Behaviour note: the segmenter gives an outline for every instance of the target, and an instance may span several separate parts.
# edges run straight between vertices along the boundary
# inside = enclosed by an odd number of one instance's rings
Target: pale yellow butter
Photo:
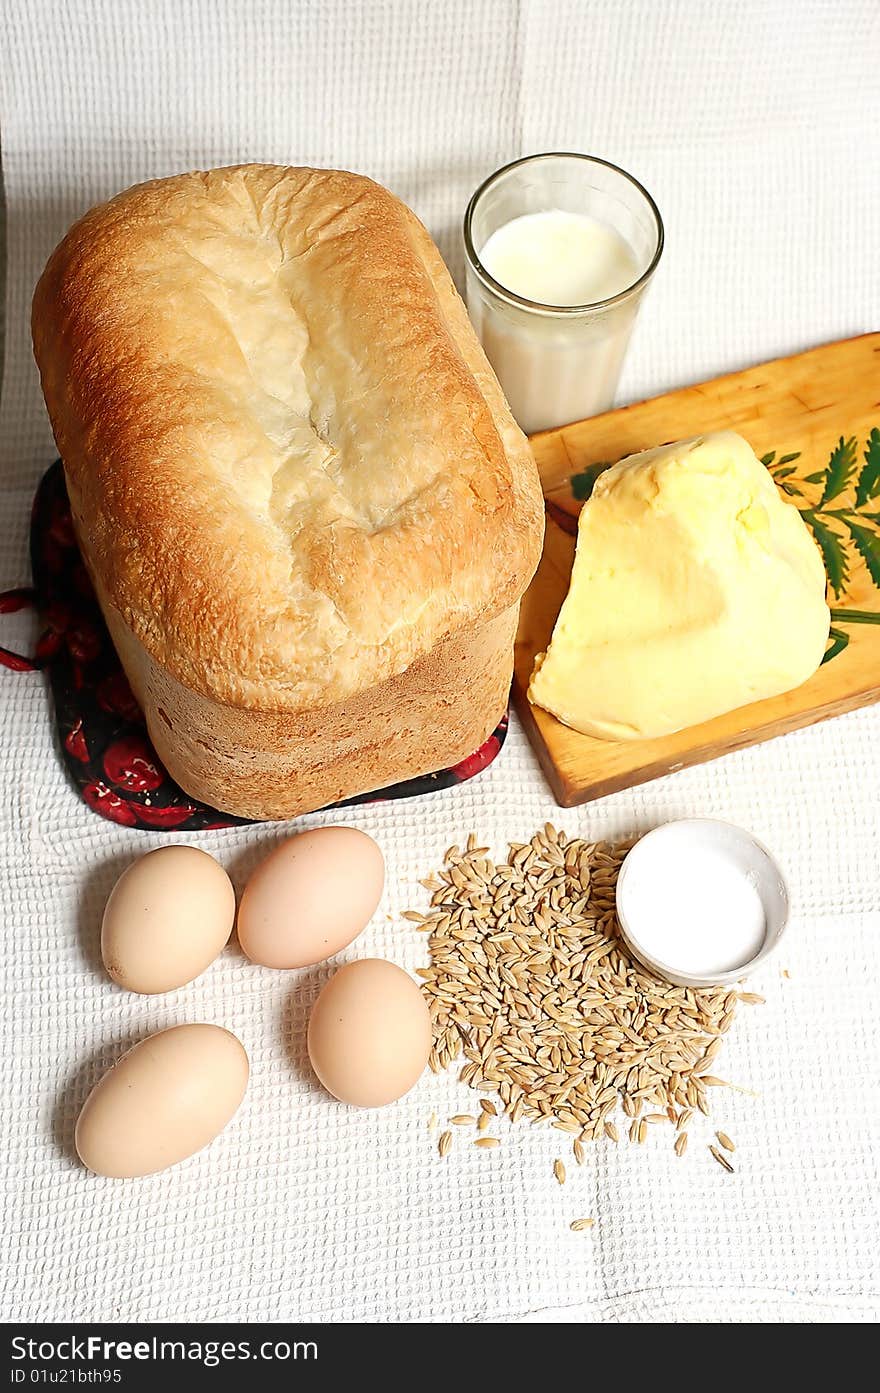
[[[537,657],[529,690],[530,700],[585,734],[616,740],[661,736],[800,685],[821,665],[831,623],[821,556],[797,509],[786,502],[746,441],[729,430],[631,455],[601,475],[581,513],[571,584],[546,653]]]

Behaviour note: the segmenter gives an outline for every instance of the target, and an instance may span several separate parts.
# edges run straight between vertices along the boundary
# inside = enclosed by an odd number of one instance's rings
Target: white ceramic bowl
[[[622,936],[633,954],[650,970],[679,986],[700,987],[733,983],[748,974],[777,947],[788,922],[790,906],[788,889],[781,869],[769,851],[747,831],[733,824],[713,819],[684,819],[664,824],[648,833],[636,843],[623,862],[617,881],[616,906]],[[714,973],[695,973],[672,961],[663,961],[644,946],[639,924],[644,931],[644,886],[664,852],[686,857],[694,866],[701,855],[710,854],[715,862],[720,854],[755,888],[764,910],[765,929],[761,947],[745,960],[727,970]],[[637,897],[630,890],[638,872],[643,892]]]

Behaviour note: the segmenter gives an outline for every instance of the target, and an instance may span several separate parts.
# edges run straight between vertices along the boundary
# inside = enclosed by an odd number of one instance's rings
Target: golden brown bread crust
[[[194,797],[239,816],[258,819],[284,819],[454,764],[479,748],[497,724],[508,700],[518,605],[471,631],[458,631],[399,675],[353,698],[310,712],[262,712],[226,707],[183,686],[149,656],[111,606],[104,605],[110,629],[133,689],[145,711],[154,746],[174,779]]]
[[[174,679],[211,700],[256,710],[307,711],[368,691],[407,669],[458,630],[484,623],[516,604],[538,561],[543,511],[535,468],[433,243],[411,212],[380,186],[353,174],[252,165],[181,176],[140,186],[93,210],[72,229],[51,258],[34,295],[33,334],[49,413],[65,466],[75,522],[93,577],[139,643]]]
[[[34,294],[33,335],[46,401],[65,468],[77,535],[108,624],[160,756],[184,790],[214,806],[249,818],[284,818],[456,762],[486,739],[507,702],[518,601],[538,562],[544,510],[534,464],[432,240],[410,211],[378,185],[352,174],[254,165],[187,175],[139,186],[85,215],[55,251]]]

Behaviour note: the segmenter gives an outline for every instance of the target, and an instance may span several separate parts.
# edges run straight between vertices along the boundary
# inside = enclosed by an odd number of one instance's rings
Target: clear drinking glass
[[[660,260],[664,241],[663,223],[653,198],[637,180],[618,167],[596,157],[574,153],[545,153],[522,158],[495,171],[473,194],[464,217],[467,301],[470,317],[520,426],[528,433],[569,423],[606,410],[612,405],[626,351],[642,296]],[[587,215],[611,226],[628,244],[636,260],[636,279],[618,294],[591,304],[553,307],[524,298],[499,283],[481,263],[479,253],[493,232],[515,217],[557,209]]]

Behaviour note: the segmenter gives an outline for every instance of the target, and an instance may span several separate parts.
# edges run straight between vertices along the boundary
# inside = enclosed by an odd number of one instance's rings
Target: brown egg
[[[194,980],[219,955],[231,934],[235,913],[235,894],[228,875],[215,859],[203,851],[187,845],[170,845],[151,851],[128,867],[114,886],[104,910],[101,939],[102,959],[112,980],[135,993],[148,994],[166,992]]]
[[[378,1107],[392,1102],[411,1090],[425,1069],[431,1045],[432,1028],[427,1004],[415,981],[397,965],[381,959],[365,959],[344,965],[323,988],[312,1011],[308,1031],[308,1050],[313,1067],[324,1087],[339,1100],[359,1107]]]
[[[333,826],[305,831],[280,844],[253,872],[242,895],[238,917],[238,936],[243,951],[255,963],[281,969],[305,967],[326,960],[351,943],[369,922],[380,901],[384,885],[384,860],[380,849],[370,836],[352,827]]]
[[[84,1104],[76,1126],[75,1143],[80,1158],[89,1169],[102,1176],[128,1178],[150,1175],[180,1162],[212,1142],[232,1118],[245,1095],[249,1073],[248,1057],[239,1040],[231,1032],[212,1024],[184,1024],[160,1032],[136,1044],[99,1080]]]

